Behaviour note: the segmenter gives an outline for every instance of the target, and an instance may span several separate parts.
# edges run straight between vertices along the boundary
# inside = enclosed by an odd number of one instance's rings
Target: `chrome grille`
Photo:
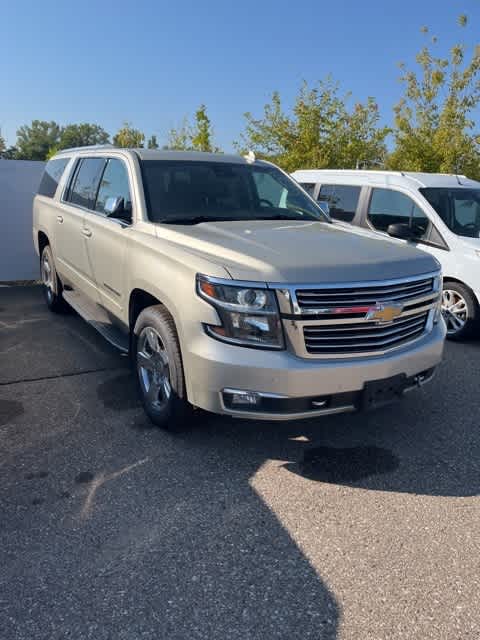
[[[433,291],[434,283],[433,277],[416,281],[410,281],[396,284],[380,285],[361,287],[354,286],[316,289],[302,289],[296,290],[296,297],[298,305],[303,314],[308,313],[308,309],[316,310],[319,308],[381,303],[382,302],[401,302],[406,303],[410,300],[425,296]]]
[[[288,287],[276,286],[279,305],[286,334],[291,347],[298,356],[306,358],[343,358],[375,355],[386,352],[412,342],[432,330],[435,310],[439,303],[442,285],[441,273],[436,272],[414,277],[393,280],[358,282],[352,282],[347,284],[299,285]]]
[[[306,351],[311,354],[341,354],[383,351],[396,347],[413,340],[422,335],[425,330],[428,317],[428,310],[421,313],[399,318],[387,325],[383,325],[372,322],[359,322],[337,325],[332,324],[312,325],[304,326],[304,336]]]

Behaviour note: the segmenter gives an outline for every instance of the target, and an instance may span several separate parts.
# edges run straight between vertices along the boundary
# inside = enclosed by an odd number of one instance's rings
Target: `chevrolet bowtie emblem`
[[[391,303],[389,304],[378,304],[368,310],[365,320],[372,321],[383,324],[384,323],[389,323],[399,316],[400,316],[403,310],[403,305],[399,303]]]

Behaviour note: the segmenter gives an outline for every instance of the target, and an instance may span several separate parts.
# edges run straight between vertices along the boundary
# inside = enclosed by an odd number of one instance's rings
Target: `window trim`
[[[104,160],[104,166],[100,175],[103,176],[103,172],[106,165],[107,158],[104,156],[80,156],[76,158],[76,162],[67,185],[62,195],[61,202],[66,205],[88,212],[92,212],[92,209],[83,206],[66,199],[66,198],[70,193],[72,187],[77,177],[81,167],[84,161],[89,160]]]
[[[390,186],[368,185],[368,192],[366,195],[365,207],[363,219],[367,227],[374,232],[382,234],[390,238],[387,232],[376,228],[372,223],[369,217],[369,213],[374,189],[382,189],[382,190],[398,192],[407,197],[420,209],[421,209],[428,221],[429,225],[425,235],[429,236],[433,226],[442,240],[443,244],[439,244],[425,239],[420,238],[414,241],[407,241],[416,244],[422,244],[450,252],[450,249],[442,234],[438,229],[431,217],[427,212],[421,202],[418,202],[410,191],[395,187]]]
[[[105,156],[104,158],[106,161],[102,171],[95,196],[94,207],[93,209],[88,209],[88,212],[94,215],[121,225],[123,227],[127,227],[133,225],[134,215],[134,204],[132,194],[133,194],[131,177],[129,172],[127,163],[122,158],[111,156]],[[95,210],[102,181],[109,162],[113,160],[118,161],[122,163],[126,172],[132,207],[132,214],[130,223],[122,219],[109,216],[102,212]]]
[[[60,202],[67,206],[73,207],[87,213],[98,216],[102,218],[110,221],[123,227],[127,227],[132,225],[134,221],[135,207],[133,196],[134,191],[132,187],[132,180],[127,161],[122,158],[115,156],[86,155],[84,156],[77,156],[74,160],[71,170],[63,190]],[[110,217],[105,214],[81,205],[74,203],[67,199],[81,166],[85,160],[90,160],[92,159],[99,159],[104,161],[104,164],[95,196],[94,207],[96,204],[99,190],[102,179],[109,160],[117,160],[123,163],[127,174],[130,193],[132,200],[132,218],[130,223],[117,218]]]

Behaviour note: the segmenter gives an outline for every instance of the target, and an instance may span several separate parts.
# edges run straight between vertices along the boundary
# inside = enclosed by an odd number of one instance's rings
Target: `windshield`
[[[452,188],[422,188],[420,191],[451,231],[458,235],[466,237],[476,238],[480,238],[480,189]]]
[[[213,220],[245,220],[260,219],[317,220],[327,221],[328,219],[314,202],[310,200],[294,181],[274,167],[217,162],[147,160],[142,162],[143,179],[148,215],[152,222],[193,224]]]

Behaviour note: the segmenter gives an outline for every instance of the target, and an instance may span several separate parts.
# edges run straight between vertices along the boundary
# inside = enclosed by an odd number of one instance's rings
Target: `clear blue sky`
[[[301,2],[278,0],[131,1],[96,2],[0,0],[0,127],[9,144],[14,144],[17,127],[36,118],[66,123],[86,121],[98,123],[113,134],[126,119],[149,135],[155,133],[161,143],[170,127],[179,125],[184,115],[191,115],[200,103],[206,104],[215,128],[217,142],[227,151],[243,127],[243,113],[248,110],[258,115],[273,90],[278,89],[288,105],[293,100],[302,79],[312,82],[330,73],[360,101],[371,95],[377,98],[384,120],[390,122],[392,105],[400,98],[397,61],[411,63],[423,40],[419,27],[427,24],[439,38],[442,52],[460,39],[473,42],[480,23],[480,0],[362,0],[308,0]],[[472,20],[466,32],[456,25],[456,16],[464,11]]]

